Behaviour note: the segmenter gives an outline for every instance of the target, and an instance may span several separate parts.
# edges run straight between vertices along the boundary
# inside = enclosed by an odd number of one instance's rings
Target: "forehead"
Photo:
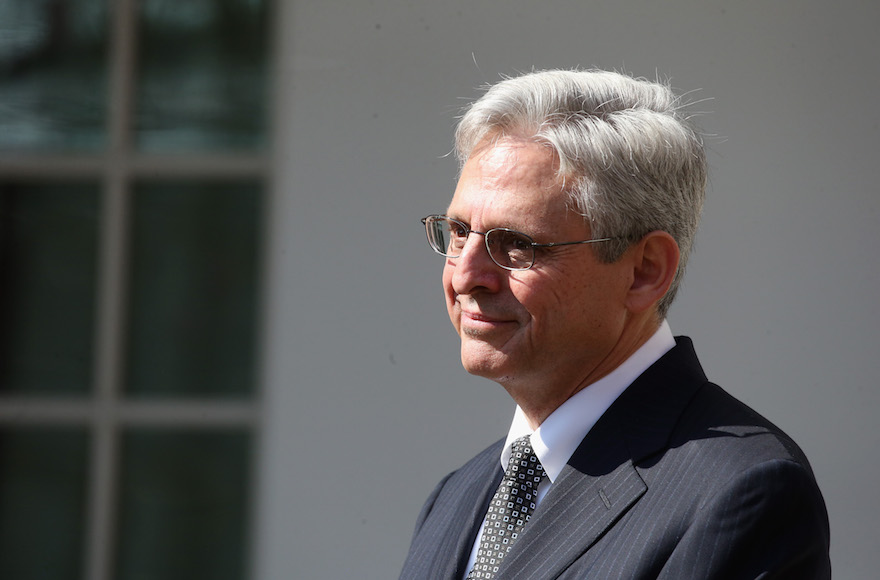
[[[485,145],[475,150],[464,166],[454,195],[447,212],[451,216],[467,221],[474,229],[505,226],[514,228],[558,224],[560,219],[565,219],[568,213],[567,198],[557,174],[558,163],[554,154],[550,148],[535,142],[520,139],[506,138]]]

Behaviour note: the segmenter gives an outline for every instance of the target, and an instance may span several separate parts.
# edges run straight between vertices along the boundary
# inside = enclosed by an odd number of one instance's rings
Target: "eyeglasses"
[[[460,256],[470,233],[475,233],[483,236],[488,253],[494,263],[504,269],[514,271],[530,269],[534,265],[535,255],[535,248],[546,248],[569,245],[586,244],[613,240],[618,238],[603,238],[568,242],[546,243],[536,243],[529,235],[506,228],[494,228],[482,233],[471,229],[465,223],[443,215],[431,215],[422,219],[430,246],[437,253],[449,258],[456,258]]]

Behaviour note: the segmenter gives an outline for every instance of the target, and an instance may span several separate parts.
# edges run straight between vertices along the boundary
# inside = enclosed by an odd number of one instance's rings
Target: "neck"
[[[499,381],[522,410],[531,428],[536,429],[558,408],[574,395],[617,369],[649,340],[659,328],[660,322],[654,316],[629,327],[619,338],[610,350],[601,357],[597,363],[584,368],[568,368],[554,367],[551,371],[540,376],[528,377],[508,377]]]

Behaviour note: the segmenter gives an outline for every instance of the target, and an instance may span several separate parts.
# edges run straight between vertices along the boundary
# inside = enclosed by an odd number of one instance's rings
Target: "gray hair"
[[[667,85],[605,71],[573,71],[557,70],[532,73],[498,82],[468,108],[455,129],[455,151],[462,166],[483,140],[512,136],[535,140],[552,148],[559,162],[558,175],[566,182],[572,209],[585,217],[593,236],[623,238],[594,246],[598,259],[608,263],[618,260],[630,245],[652,231],[661,230],[670,234],[678,244],[681,257],[673,283],[656,308],[661,319],[665,317],[679,287],[693,243],[705,195],[708,167],[701,137],[682,112],[683,104]]]

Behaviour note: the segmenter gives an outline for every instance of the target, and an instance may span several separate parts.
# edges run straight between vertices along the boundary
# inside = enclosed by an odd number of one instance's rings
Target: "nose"
[[[471,232],[458,258],[449,258],[445,267],[452,270],[451,282],[453,291],[457,294],[471,294],[482,291],[489,292],[498,292],[503,276],[506,272],[495,263],[489,255],[483,235],[475,232]]]

